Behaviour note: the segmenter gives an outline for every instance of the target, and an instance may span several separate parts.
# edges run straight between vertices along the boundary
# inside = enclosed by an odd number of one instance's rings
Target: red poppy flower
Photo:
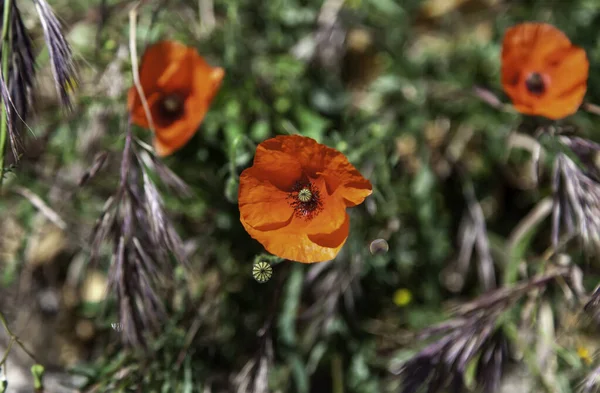
[[[310,138],[297,135],[280,136],[264,141],[257,147],[253,166],[243,171],[240,177],[238,200],[241,222],[248,233],[274,255],[291,260],[306,263],[327,261],[335,257],[345,242],[349,232],[349,218],[345,208],[360,204],[372,191],[371,183],[352,166],[343,154]]]
[[[581,104],[587,88],[589,65],[585,50],[573,45],[565,34],[551,25],[542,23],[522,23],[507,30],[504,37],[502,49],[502,83],[505,91],[519,112],[526,114],[543,116],[550,119],[558,119],[563,118],[576,112]]]
[[[194,134],[203,120],[224,76],[224,69],[217,67],[210,67],[195,49],[173,41],[161,41],[149,47],[142,57],[139,71],[141,84],[148,103],[155,128],[154,147],[158,156],[168,156],[185,145]],[[133,123],[146,128],[150,126],[136,88],[131,86],[128,96],[128,107]]]

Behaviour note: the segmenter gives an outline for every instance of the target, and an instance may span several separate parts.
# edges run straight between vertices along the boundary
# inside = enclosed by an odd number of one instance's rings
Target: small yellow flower
[[[577,353],[580,358],[585,364],[589,366],[592,362],[592,358],[589,350],[585,347],[581,345],[577,347]]]
[[[394,305],[395,303],[398,307],[402,307],[406,306],[411,303],[412,299],[412,295],[411,291],[405,288],[400,288],[394,292],[393,299]]]

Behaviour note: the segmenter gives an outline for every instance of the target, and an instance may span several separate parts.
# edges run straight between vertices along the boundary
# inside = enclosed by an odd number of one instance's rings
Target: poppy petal
[[[195,105],[195,100],[187,99],[184,104],[184,110],[182,115],[178,118],[174,120],[165,119],[166,121],[164,125],[160,126],[158,122],[154,122],[157,126],[155,139],[159,141],[162,145],[167,146],[169,153],[165,154],[169,155],[183,147],[194,135],[197,131],[209,107],[201,105]]]
[[[305,233],[310,234],[329,233],[334,231],[340,227],[344,222],[346,211],[346,206],[342,199],[327,195],[325,181],[323,177],[319,177],[313,181],[313,186],[321,192],[319,198],[322,204],[320,211],[311,219],[300,219],[295,221],[293,225],[297,225],[299,229]]]
[[[586,93],[589,65],[585,51],[573,45],[565,34],[552,25],[540,23],[523,23],[507,30],[505,34],[502,49],[502,82],[504,90],[513,102],[515,109],[524,114],[544,116],[550,119],[560,119],[575,113],[581,104]],[[535,74],[541,78],[541,86],[535,88],[528,84],[528,78]]]
[[[502,55],[503,59],[507,57],[519,58],[523,63],[530,58],[541,59],[557,50],[570,47],[571,43],[567,36],[561,31],[550,24],[542,23],[533,23],[529,22],[520,24],[507,29],[503,40]]]
[[[369,184],[355,183],[345,185],[344,190],[343,197],[347,207],[353,207],[358,205],[362,203],[368,196],[372,194],[372,187],[369,181]]]
[[[195,70],[197,60],[200,56],[195,48],[188,47],[178,42],[172,41],[162,41],[149,47],[142,58],[140,73],[140,80],[143,86],[147,87],[154,86],[162,90],[189,90],[191,81]]]
[[[178,61],[171,64],[166,68],[160,78],[156,82],[157,88],[164,93],[179,92],[186,93],[186,94],[192,91],[192,86],[191,81],[193,81],[194,75],[195,57],[200,55],[192,49],[193,52],[189,53]]]
[[[172,154],[177,150],[179,146],[164,141],[156,137],[153,140],[153,145],[156,155],[160,157],[164,157],[168,156]]]
[[[241,222],[248,233],[255,239],[260,242],[267,251],[282,258],[297,262],[308,263],[323,262],[329,260],[334,259],[345,242],[349,232],[349,217],[347,217],[342,226],[335,231],[329,234],[316,234],[312,235],[300,234],[290,230],[261,231],[250,226],[243,219]]]
[[[176,120],[171,122],[168,126],[157,129],[157,142],[154,146],[163,147],[161,156],[169,155],[182,147],[194,136],[208,111],[212,99],[219,89],[221,81],[225,74],[223,68],[217,68],[206,71],[204,59],[199,58],[200,67],[195,70],[194,81],[195,85],[190,94],[185,100],[183,115]],[[188,84],[192,78],[191,76],[186,78]],[[179,81],[176,83],[183,83]]]
[[[585,92],[586,84],[588,78],[589,68],[589,63],[585,52],[582,48],[573,47],[566,51],[561,53],[561,57],[555,60],[558,64],[550,73],[552,80],[552,93],[556,96],[560,96],[577,86],[582,85]]]
[[[587,90],[587,82],[589,70],[589,63],[585,52],[582,48],[573,47],[569,50],[562,53],[563,57],[558,63],[555,69],[550,73],[551,83],[551,88],[548,95],[544,99],[539,102],[539,108],[535,111],[539,114],[551,119],[560,119],[575,113],[579,109]]]
[[[328,193],[331,195],[335,193],[339,186],[344,185],[345,188],[364,190],[358,192],[350,191],[350,195],[343,197],[354,205],[362,203],[365,197],[369,195],[372,188],[371,183],[361,175],[359,171],[353,166],[343,154],[336,150],[318,143],[314,140],[300,135],[291,135],[287,136],[278,136],[262,143],[269,152],[278,151],[291,155],[295,161],[299,161],[302,168],[309,176],[314,177],[323,176],[326,181]]]
[[[192,80],[194,88],[193,87],[194,96],[204,106],[208,107],[219,89],[225,74],[225,70],[219,67],[212,68],[196,51],[193,60],[193,79],[191,78],[185,82],[189,85]]]
[[[147,48],[142,57],[139,71],[140,83],[148,101],[150,96],[159,93],[178,91],[188,92],[190,88],[191,72],[193,68],[193,56],[196,52],[193,48],[189,48],[180,43],[172,41],[161,41]],[[143,117],[138,114],[144,112],[140,97],[134,85],[129,89],[128,102],[128,107],[129,111],[138,113],[134,118],[134,123],[144,127],[150,127],[144,113]],[[157,116],[153,114],[153,120]]]
[[[323,247],[338,249],[342,247],[345,242],[348,236],[349,232],[349,225],[350,221],[349,216],[346,212],[344,215],[344,220],[340,226],[330,233],[324,233],[308,235],[308,238],[313,242]]]
[[[174,41],[160,41],[147,48],[142,58],[139,71],[141,84],[148,101],[155,131],[154,144],[156,152],[159,156],[166,156],[181,148],[193,137],[204,118],[225,74],[222,68],[213,68],[200,56],[196,49]],[[137,90],[133,86],[128,93],[128,107],[133,123],[148,128],[149,124]]]
[[[274,185],[281,190],[290,191],[293,186],[303,176],[302,167],[293,155],[278,149],[278,145],[262,142],[257,148],[253,164],[254,172],[255,176],[264,179],[268,179]]]
[[[240,208],[240,221],[250,236],[260,242],[268,252],[283,258],[306,263],[326,261],[334,258],[345,242],[349,232],[349,218],[345,208],[362,202],[371,193],[372,185],[348,161],[342,153],[321,144],[310,138],[297,135],[274,137],[261,143],[257,148],[252,167],[242,172],[238,197]]]
[[[254,176],[255,168],[248,168],[241,173],[239,183],[238,200],[241,218],[250,226],[264,230],[271,230],[276,229],[281,225],[289,222],[294,212],[287,200],[288,193],[282,191],[267,180]]]
[[[142,56],[140,64],[140,80],[141,84],[144,88],[146,94],[157,86],[158,81],[164,78],[165,70],[171,70],[166,74],[169,75],[177,70],[177,66],[184,58],[189,57],[189,48],[181,43],[174,41],[160,41],[148,47]]]
[[[150,127],[150,125],[140,98],[135,87],[136,86],[132,86],[128,93],[128,104],[129,110],[131,117],[132,122],[137,125],[141,127]],[[154,118],[152,114],[152,107],[157,103],[161,96],[157,93],[153,93],[155,94],[146,95],[146,99],[148,106],[150,110],[150,115]]]
[[[290,156],[300,165],[305,174],[311,177],[316,177],[318,172],[325,168],[324,163],[328,155],[342,154],[332,149],[317,143],[314,139],[298,135],[280,135],[263,142],[261,144],[265,149],[271,152],[280,152]]]
[[[369,180],[365,179],[360,173],[348,160],[343,154],[339,153],[335,155],[329,155],[325,163],[325,170],[321,173],[326,180],[328,190],[332,194],[336,193],[339,189],[339,195],[348,202],[346,206],[354,206],[362,203],[367,196],[371,194],[372,190],[372,186]]]

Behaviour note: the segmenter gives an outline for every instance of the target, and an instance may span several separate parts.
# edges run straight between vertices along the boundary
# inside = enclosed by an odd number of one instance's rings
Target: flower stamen
[[[163,97],[160,102],[159,106],[161,114],[166,118],[172,119],[180,117],[182,115],[184,108],[184,97],[178,94],[170,94]]]
[[[526,87],[529,92],[535,95],[540,95],[544,93],[546,88],[544,82],[542,75],[536,72],[532,72],[527,78],[525,82]]]
[[[288,197],[290,206],[293,208],[297,217],[307,220],[313,219],[323,209],[319,191],[309,182],[297,182],[294,186]]]

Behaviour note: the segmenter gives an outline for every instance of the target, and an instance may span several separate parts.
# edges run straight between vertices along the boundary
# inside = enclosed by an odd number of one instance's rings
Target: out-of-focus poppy
[[[161,41],[149,47],[143,55],[139,69],[140,80],[151,114],[155,129],[154,146],[156,153],[160,156],[170,155],[187,143],[197,130],[209,108],[211,102],[218,90],[225,73],[222,68],[209,66],[195,49],[173,41]],[[128,107],[133,123],[146,128],[150,128],[139,94],[133,85],[128,93]]]
[[[261,143],[257,148],[253,165],[241,172],[238,198],[241,222],[248,233],[263,245],[267,251],[282,258],[305,263],[326,261],[334,258],[345,242],[349,232],[349,218],[345,208],[359,205],[372,191],[372,186],[347,159],[343,154],[310,138],[297,135],[274,137]]]
[[[522,23],[507,30],[504,37],[502,49],[502,83],[505,91],[511,99],[516,109],[520,112],[525,114],[542,116],[553,120],[563,118],[576,112],[581,104],[586,91],[589,68],[589,64],[585,51],[581,48],[574,46],[565,34],[551,25],[543,23]]]

